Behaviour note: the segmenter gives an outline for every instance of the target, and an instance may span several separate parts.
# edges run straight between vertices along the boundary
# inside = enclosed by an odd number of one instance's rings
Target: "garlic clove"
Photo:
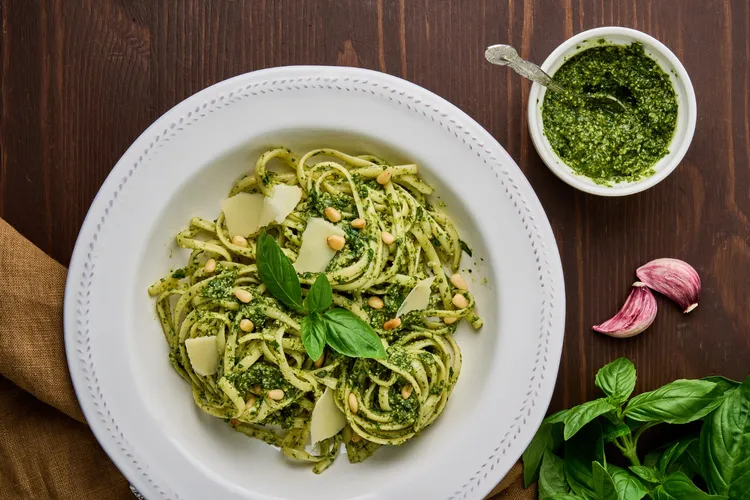
[[[622,308],[615,316],[601,324],[591,327],[596,331],[615,338],[625,338],[637,335],[649,327],[653,322],[656,317],[657,309],[656,301],[652,293],[644,283],[640,282],[635,282],[630,294]]]
[[[698,306],[698,300],[701,289],[701,280],[696,270],[687,263],[679,259],[667,258],[659,258],[652,261],[640,267],[635,271],[638,279],[651,289],[666,296],[680,305],[684,313],[688,313]]]

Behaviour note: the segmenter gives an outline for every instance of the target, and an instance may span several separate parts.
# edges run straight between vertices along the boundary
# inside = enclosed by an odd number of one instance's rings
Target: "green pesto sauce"
[[[602,109],[581,96],[546,91],[542,112],[545,134],[557,155],[577,173],[590,178],[599,184],[606,185],[617,182],[635,181],[654,174],[653,165],[666,155],[675,129],[678,110],[675,92],[668,76],[653,59],[646,55],[641,44],[635,43],[629,45],[602,45],[587,49],[569,58],[554,75],[555,81],[584,93],[605,93],[615,96],[629,107],[629,112],[615,113]]]

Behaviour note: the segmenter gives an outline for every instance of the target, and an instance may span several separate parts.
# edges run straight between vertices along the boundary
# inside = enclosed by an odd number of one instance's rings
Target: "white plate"
[[[149,499],[344,499],[481,498],[492,489],[522,453],[543,418],[553,390],[562,347],[564,319],[564,290],[561,264],[550,226],[537,197],[512,159],[488,133],[459,109],[420,87],[388,75],[359,69],[324,67],[285,67],[249,73],[220,83],[194,95],[167,112],[141,135],[115,166],[93,202],[80,233],[70,265],[65,298],[65,339],[70,372],[84,413],[99,442],[124,474]],[[188,387],[173,370],[146,286],[185,259],[172,238],[196,214],[214,218],[232,182],[252,165],[260,152],[273,145],[285,145],[297,151],[325,145],[354,153],[372,152],[418,163],[423,176],[434,186],[475,251],[474,258],[464,257],[463,265],[473,268],[470,283],[486,325],[477,334],[467,327],[455,336],[464,352],[464,370],[445,411],[434,425],[402,447],[380,449],[369,461],[352,466],[343,455],[326,473],[316,477],[307,466],[298,466],[267,445],[234,432],[223,422],[196,409]]]

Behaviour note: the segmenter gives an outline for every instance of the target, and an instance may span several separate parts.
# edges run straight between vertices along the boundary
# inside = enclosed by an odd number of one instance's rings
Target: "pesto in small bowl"
[[[548,91],[545,95],[542,108],[542,118],[545,135],[555,153],[576,173],[588,177],[598,184],[608,186],[614,183],[637,181],[654,174],[653,164],[668,154],[677,123],[678,109],[676,94],[669,77],[654,60],[646,54],[642,45],[638,42],[627,45],[598,45],[573,55],[555,72],[554,79],[566,86],[584,93],[604,93],[613,95],[627,105],[628,112],[616,113],[602,109],[581,96]]]

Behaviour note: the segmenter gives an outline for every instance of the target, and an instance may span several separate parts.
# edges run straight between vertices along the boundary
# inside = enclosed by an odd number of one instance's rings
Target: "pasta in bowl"
[[[455,106],[424,89],[389,75],[355,68],[289,67],[252,72],[217,84],[183,101],[151,125],[128,149],[100,189],[81,228],[69,268],[65,299],[65,345],[71,376],[83,412],[98,441],[132,485],[148,499],[325,500],[346,499],[483,498],[517,460],[541,423],[553,389],[562,346],[565,298],[561,267],[553,234],[538,199],[514,161],[488,132]],[[381,283],[362,293],[340,288],[367,275],[368,263],[339,283],[324,276],[358,264],[355,234],[376,228],[352,207],[331,204],[342,220],[332,211],[305,215],[301,222],[285,214],[298,188],[301,204],[308,184],[286,176],[298,174],[281,157],[268,161],[270,197],[257,185],[229,193],[237,181],[252,173],[258,158],[281,143],[301,156],[324,145],[355,157],[368,154],[389,163],[357,166],[328,155],[311,156],[307,166],[331,160],[346,170],[391,168],[393,190],[403,188],[422,204],[417,187],[407,187],[409,174],[436,190],[425,198],[433,212],[448,216],[465,242],[458,271],[470,292],[465,294],[460,280],[439,282],[417,240],[395,241],[400,233],[382,211],[389,256],[377,276],[386,275],[399,248],[406,263],[409,242],[420,254],[418,270],[392,299],[411,296],[426,308],[398,313]],[[424,351],[447,367],[447,376],[423,356],[415,361],[425,369],[427,384],[414,366],[401,368],[388,392],[379,389],[392,369],[381,364],[399,339],[395,320],[401,320],[400,332],[418,326],[448,347],[451,363],[428,338],[411,340],[415,352]],[[183,302],[179,319],[174,313],[183,293],[170,295],[168,303],[175,331],[162,334],[155,302],[168,286],[151,298],[145,291],[167,273],[173,287],[187,289],[223,275],[212,288],[217,297],[194,296]],[[263,219],[239,220],[242,233],[225,235],[228,242],[240,234],[261,259],[234,253],[215,231],[217,219],[233,205],[256,204],[256,216],[273,198]],[[226,377],[239,394],[219,388],[220,370],[232,330],[236,332],[234,368],[260,349],[251,385]],[[326,354],[320,365],[352,363],[350,393],[355,393],[357,411],[347,418],[349,398],[337,394],[340,373],[331,373],[337,389],[327,386],[328,376],[314,377],[317,349]],[[341,456],[322,475],[310,472],[328,465],[336,447],[304,446],[331,432],[329,439],[380,448],[360,464]],[[223,300],[228,300],[251,314],[240,318],[227,306],[223,351],[219,321],[185,319],[204,299]],[[454,239],[429,239],[447,276],[453,277]],[[174,236],[182,232],[186,240],[214,243],[229,254],[197,254],[189,270],[191,249],[179,246]],[[318,249],[305,257],[304,246],[311,221],[319,233],[329,223],[344,232],[316,239]],[[292,401],[273,423],[258,424],[245,409],[284,405]],[[267,303],[287,315],[300,328],[251,315],[255,307]],[[315,381],[318,393],[300,390],[280,374],[283,365],[276,341],[281,347],[295,383]],[[296,273],[301,260],[320,264],[321,251],[333,253],[331,269]],[[241,433],[249,428],[280,435],[276,448]],[[450,380],[454,359],[461,360],[461,370],[449,395],[439,381]],[[310,436],[284,447],[283,438],[309,424]],[[340,415],[335,427],[318,427],[315,413]],[[381,445],[373,439],[407,435],[417,433],[399,446]],[[175,361],[195,372],[187,382],[170,361],[172,351],[180,355]],[[194,384],[206,409],[219,408],[217,417],[198,407],[190,393]],[[320,192],[344,180],[333,172],[321,181]],[[265,254],[278,288],[261,276]],[[281,454],[284,448],[310,454],[314,462]],[[356,346],[339,342],[347,331],[359,332]],[[366,322],[340,298],[356,303],[371,321]],[[333,347],[349,349],[372,357],[341,356]],[[387,188],[376,180],[366,181],[381,198]],[[475,331],[469,315],[479,313],[484,325]],[[396,406],[396,402],[418,401],[417,411]],[[454,358],[448,339],[460,346],[461,358]],[[259,366],[271,366],[265,384]],[[410,275],[400,267],[391,281]],[[241,274],[235,266],[257,266]],[[374,236],[362,245],[381,245]],[[451,329],[444,322],[460,316]],[[201,219],[207,230],[190,224]],[[187,359],[181,357],[182,333]],[[435,221],[450,236],[448,225]]]
[[[273,148],[260,156],[252,173],[242,177],[232,187],[216,221],[196,217],[176,237],[177,245],[192,251],[184,267],[174,270],[150,287],[174,369],[191,385],[194,401],[204,412],[227,421],[235,430],[279,448],[290,458],[313,463],[313,472],[320,473],[331,465],[343,446],[351,463],[364,461],[381,445],[399,445],[414,437],[441,415],[461,371],[461,351],[452,336],[463,319],[479,330],[483,324],[465,279],[458,273],[463,252],[471,252],[448,215],[428,199],[434,190],[420,178],[416,164],[394,165],[372,154],[354,156],[329,148],[316,149],[299,156],[284,148]],[[278,172],[268,168],[273,162],[282,167]]]

